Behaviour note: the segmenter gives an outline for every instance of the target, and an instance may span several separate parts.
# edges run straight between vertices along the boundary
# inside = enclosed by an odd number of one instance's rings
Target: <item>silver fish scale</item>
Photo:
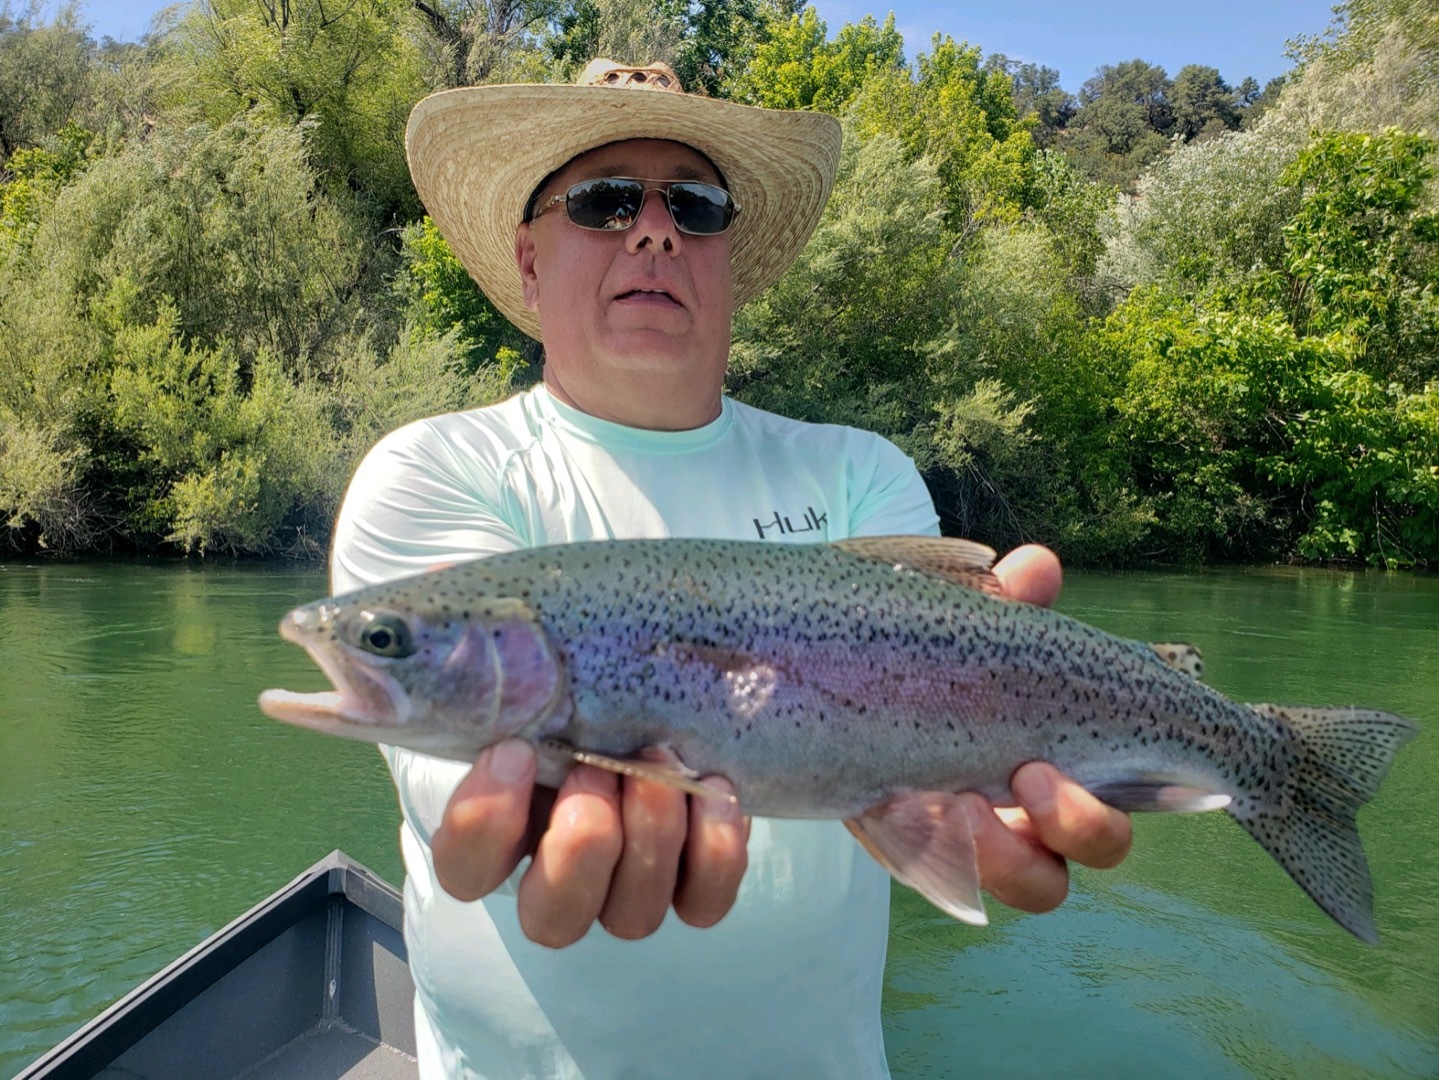
[[[695,540],[682,542],[684,559],[671,558],[675,542],[627,541],[538,549],[457,567],[431,598],[447,614],[469,619],[493,596],[518,598],[532,608],[564,660],[575,707],[557,736],[589,750],[623,757],[647,745],[668,745],[692,770],[727,774],[736,784],[748,811],[769,816],[848,817],[900,790],[977,790],[1007,802],[1009,773],[1018,761],[1048,759],[1091,787],[1138,776],[1238,793],[1235,816],[1247,814],[1253,797],[1281,814],[1263,788],[1285,789],[1296,758],[1284,725],[1227,699],[1165,664],[1145,645],[1120,639],[1051,611],[998,600],[932,575],[827,549]],[[384,596],[399,609],[412,603],[421,578]]]

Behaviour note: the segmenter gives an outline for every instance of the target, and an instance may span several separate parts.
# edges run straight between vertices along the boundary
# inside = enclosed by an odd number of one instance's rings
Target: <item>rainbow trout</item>
[[[1397,749],[1416,732],[1413,722],[1392,713],[1358,708],[1292,708],[1234,703],[1181,669],[1186,649],[1124,640],[1053,611],[998,598],[990,550],[964,541],[890,536],[807,546],[690,539],[590,542],[515,551],[364,589],[295,609],[281,623],[282,636],[306,648],[336,688],[323,694],[264,691],[260,707],[273,718],[325,732],[470,762],[482,748],[510,735],[531,739],[541,750],[544,777],[554,784],[577,759],[707,792],[695,778],[716,773],[729,777],[747,814],[842,819],[886,869],[959,919],[984,922],[972,842],[962,815],[943,812],[956,791],[978,790],[999,805],[1012,804],[1008,778],[1025,761],[1051,761],[1104,801],[1125,810],[1227,810],[1325,912],[1361,939],[1376,941],[1370,877],[1356,827],[1356,811],[1375,794]],[[663,764],[638,758],[649,747],[666,751]]]

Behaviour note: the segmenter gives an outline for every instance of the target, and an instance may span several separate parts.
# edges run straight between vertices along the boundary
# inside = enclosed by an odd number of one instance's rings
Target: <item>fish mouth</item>
[[[374,739],[387,730],[401,729],[411,716],[412,706],[406,690],[387,672],[348,656],[343,645],[338,651],[316,647],[302,640],[298,626],[288,617],[281,627],[282,636],[302,646],[333,684],[334,690],[306,693],[269,688],[260,694],[259,706],[267,716],[293,725],[327,733],[363,739]]]

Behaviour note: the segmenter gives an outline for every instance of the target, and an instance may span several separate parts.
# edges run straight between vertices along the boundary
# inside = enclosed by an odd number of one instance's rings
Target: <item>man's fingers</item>
[[[1050,550],[1039,545],[1030,544],[1014,549],[994,565],[993,572],[1000,580],[1005,598],[1050,607],[1058,597],[1062,586],[1062,569],[1057,556]]]
[[[719,922],[734,904],[747,864],[748,819],[742,816],[739,805],[724,799],[690,796],[688,835],[684,851],[684,868],[674,900],[675,912],[690,926],[707,927]],[[734,787],[724,777],[706,777],[704,783],[733,795]]]
[[[1118,865],[1129,852],[1132,842],[1132,828],[1128,815],[1103,803],[1051,765],[1032,761],[1018,769],[1011,780],[1011,789],[1026,812],[1037,840],[1056,854],[1093,868],[1106,869]]]
[[[680,859],[685,844],[688,814],[685,793],[672,786],[649,780],[630,778],[621,782],[621,805],[624,828],[624,843],[607,898],[599,916],[601,924],[612,934],[623,939],[641,939],[657,930],[669,909],[678,878]]]
[[[532,745],[512,738],[485,749],[450,798],[441,822],[430,842],[437,879],[446,892],[467,902],[485,895],[502,883],[512,872],[523,855],[529,823],[536,762]]]
[[[1017,828],[1002,820],[982,796],[969,792],[958,796],[963,800],[976,847],[976,856],[982,887],[1000,902],[1023,911],[1038,913],[1051,910],[1059,905],[1067,895],[1069,878],[1064,859],[1034,842],[1021,824]]]
[[[556,949],[581,939],[603,909],[624,844],[619,778],[601,769],[581,765],[572,770],[558,792],[547,831],[540,839],[531,864],[520,881],[517,894],[519,922],[527,938]]]

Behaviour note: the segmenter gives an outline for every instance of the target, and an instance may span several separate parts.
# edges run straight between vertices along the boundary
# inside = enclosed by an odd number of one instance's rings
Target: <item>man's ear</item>
[[[530,222],[521,222],[517,228],[515,240],[515,255],[522,283],[523,294],[526,306],[529,311],[539,313],[539,299],[538,280],[535,270],[535,246]]]

